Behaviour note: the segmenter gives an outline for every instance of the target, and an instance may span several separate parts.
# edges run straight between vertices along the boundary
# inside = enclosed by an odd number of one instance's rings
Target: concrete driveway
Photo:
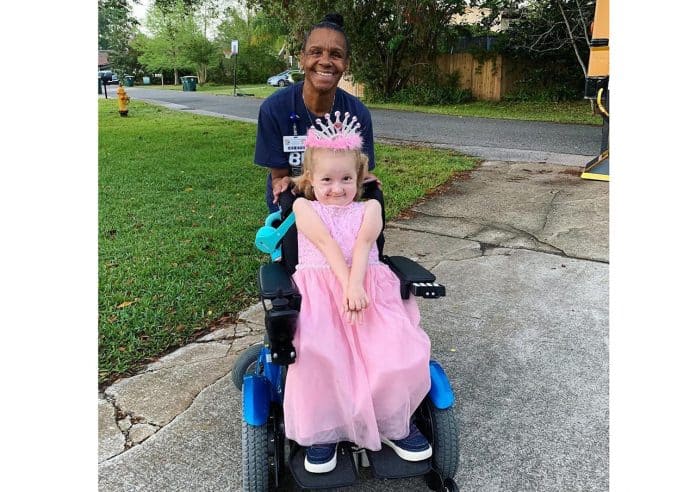
[[[449,373],[456,395],[455,409],[460,431],[460,465],[456,479],[461,490],[490,491],[604,491],[609,489],[608,254],[608,183],[581,180],[578,168],[547,164],[486,161],[476,170],[452,183],[448,189],[418,204],[408,216],[388,223],[386,253],[411,256],[430,268],[447,287],[446,298],[420,301],[423,327],[431,337],[433,355]],[[258,305],[242,315],[238,324],[228,325],[148,366],[140,375],[118,381],[99,395],[99,491],[240,491],[240,396],[228,376],[237,353],[263,336]],[[381,481],[368,477],[351,491],[427,491],[422,479]]]

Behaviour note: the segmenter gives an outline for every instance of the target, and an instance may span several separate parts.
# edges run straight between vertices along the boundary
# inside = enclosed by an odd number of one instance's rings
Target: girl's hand
[[[345,292],[343,303],[343,309],[351,322],[362,322],[363,318],[363,311],[369,306],[370,302],[369,298],[362,285],[349,284]]]
[[[346,291],[344,301],[346,310],[351,311],[361,311],[369,306],[370,301],[362,285],[349,284],[349,285]]]
[[[360,310],[362,311],[347,311],[346,316],[348,323],[353,324],[362,324],[364,320],[364,310]]]

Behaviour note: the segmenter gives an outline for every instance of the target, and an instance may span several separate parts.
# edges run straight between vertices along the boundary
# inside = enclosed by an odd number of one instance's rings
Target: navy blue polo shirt
[[[259,111],[254,162],[259,165],[270,168],[289,168],[291,176],[300,176],[305,152],[284,152],[283,136],[290,136],[294,134],[293,122],[296,125],[297,135],[306,135],[308,128],[320,116],[323,120],[323,115],[310,114],[304,104],[302,97],[303,81],[275,92],[262,103]],[[363,139],[363,151],[369,158],[369,170],[375,167],[373,132],[370,113],[360,100],[337,87],[332,113],[339,110],[342,114],[347,111],[352,115],[356,116],[361,125],[360,132]],[[270,172],[267,178],[266,199],[269,211],[274,212],[278,208],[273,202]]]

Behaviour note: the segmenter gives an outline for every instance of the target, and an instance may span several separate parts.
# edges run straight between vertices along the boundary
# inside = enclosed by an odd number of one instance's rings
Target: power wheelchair
[[[433,451],[432,458],[417,462],[408,462],[401,459],[387,445],[377,452],[358,448],[348,441],[339,443],[336,468],[329,473],[315,474],[304,470],[304,448],[286,438],[284,433],[283,400],[287,366],[295,362],[296,354],[292,344],[301,303],[301,297],[291,277],[296,265],[296,231],[290,202],[281,198],[281,210],[270,214],[256,236],[255,243],[258,249],[270,255],[272,261],[260,267],[258,283],[265,314],[266,335],[263,342],[250,347],[239,355],[232,372],[233,383],[242,393],[242,479],[244,492],[265,492],[293,487],[287,472],[288,468],[296,485],[302,490],[343,488],[358,482],[358,467],[370,468],[375,478],[402,478],[423,476],[429,490],[454,492],[459,490],[454,480],[459,461],[458,429],[453,410],[454,396],[445,372],[435,360],[430,362],[431,389],[414,414],[415,423],[431,444]],[[380,257],[400,278],[402,299],[412,295],[432,299],[445,296],[445,287],[437,283],[433,274],[408,258],[397,256],[390,257],[382,255],[383,233],[378,241]],[[295,249],[282,247],[284,242],[293,241]]]

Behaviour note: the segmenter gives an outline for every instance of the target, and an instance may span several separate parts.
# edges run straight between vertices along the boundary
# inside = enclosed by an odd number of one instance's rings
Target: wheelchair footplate
[[[289,459],[289,466],[292,474],[297,484],[301,487],[307,489],[321,489],[347,487],[357,483],[357,472],[350,447],[349,443],[340,442],[337,451],[337,462],[336,467],[333,471],[326,473],[311,473],[307,471],[304,466],[305,454],[305,448],[299,445],[293,444]]]
[[[373,475],[377,478],[384,479],[390,479],[403,478],[426,475],[431,469],[431,459],[426,459],[421,461],[413,462],[406,461],[401,458],[388,446],[383,444],[380,451],[374,451],[366,450],[372,470]]]

